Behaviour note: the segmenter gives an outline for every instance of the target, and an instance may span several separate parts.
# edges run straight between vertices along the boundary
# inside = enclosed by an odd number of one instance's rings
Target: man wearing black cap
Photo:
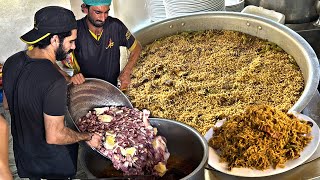
[[[93,147],[98,147],[102,138],[98,134],[82,133],[78,133],[66,127],[64,123],[64,117],[66,105],[67,83],[65,79],[55,67],[56,60],[59,61],[65,59],[66,55],[75,48],[75,40],[77,36],[77,27],[74,15],[71,11],[61,7],[54,6],[50,6],[41,9],[36,12],[34,20],[34,28],[20,38],[28,44],[33,46],[32,50],[19,52],[8,58],[3,67],[3,86],[5,95],[4,106],[7,102],[11,116],[11,126],[12,130],[14,154],[19,176],[25,178],[27,177],[31,179],[48,178],[62,179],[71,177],[75,175],[77,167],[77,156],[78,146],[76,142],[85,141]]]
[[[110,8],[111,0],[83,0],[82,8],[83,12],[88,15],[77,21],[78,25],[78,31],[76,43],[76,48],[74,52],[74,61],[76,71],[81,72],[86,77],[97,78],[105,80],[116,86],[118,85],[118,79],[121,83],[120,88],[125,89],[129,86],[132,70],[136,63],[140,55],[141,49],[141,45],[134,37],[123,23],[119,19],[108,16]],[[128,59],[128,62],[120,73],[120,46],[125,47],[130,51],[130,55]],[[77,84],[80,81],[72,81]]]

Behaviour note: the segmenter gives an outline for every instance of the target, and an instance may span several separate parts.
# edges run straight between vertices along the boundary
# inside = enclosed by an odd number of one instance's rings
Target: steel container
[[[68,111],[73,121],[77,120],[81,117],[87,114],[92,109],[97,107],[110,106],[124,106],[132,108],[132,104],[125,94],[116,87],[110,83],[103,80],[98,79],[94,78],[86,78],[86,81],[82,84],[78,85],[74,85],[70,84],[68,87],[68,101],[67,103],[68,107]]]
[[[247,5],[252,5],[259,6],[263,7],[267,9],[274,10],[281,13],[285,15],[285,17],[286,23],[293,24],[311,22],[316,20],[319,16],[317,12],[317,5],[319,0],[280,0],[282,1],[276,0],[246,0],[245,3]]]
[[[300,112],[304,109],[311,99],[316,91],[319,81],[319,63],[316,54],[309,44],[298,34],[289,28],[281,24],[259,16],[235,12],[211,12],[209,13],[201,13],[167,19],[151,24],[133,33],[143,46],[152,42],[160,38],[175,34],[179,32],[188,31],[193,31],[213,29],[220,30],[232,30],[241,32],[267,40],[276,44],[288,53],[293,56],[301,70],[304,78],[305,86],[301,96],[300,97],[290,110]]]
[[[191,127],[185,124],[176,121],[165,119],[154,118],[150,118],[150,122],[153,127],[157,127],[158,131],[158,134],[164,136],[167,140],[167,146],[170,153],[169,159],[175,157],[180,157],[174,159],[181,162],[177,163],[174,163],[174,165],[168,165],[168,171],[164,177],[160,178],[165,180],[170,179],[181,179],[179,177],[184,180],[204,180],[204,169],[207,163],[208,159],[208,147],[207,142],[201,134]],[[103,157],[98,153],[87,148],[82,148],[80,151],[80,160],[81,164],[89,179],[96,178],[115,179],[115,177],[111,177],[107,175],[109,170],[112,165],[111,161]],[[147,177],[139,176],[131,179],[159,179],[153,177],[145,176]],[[129,177],[123,177],[123,179],[130,179]],[[121,176],[116,179],[122,179]],[[181,177],[184,173],[185,177]]]

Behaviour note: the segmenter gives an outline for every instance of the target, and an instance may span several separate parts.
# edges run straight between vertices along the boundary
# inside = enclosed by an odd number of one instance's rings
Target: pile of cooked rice
[[[209,146],[210,146],[217,150],[222,162],[227,162],[230,169],[234,167],[257,168],[255,169],[262,170],[267,169],[271,167],[275,168],[280,167],[284,167],[284,165],[288,160],[298,158],[301,152],[313,138],[308,135],[311,131],[311,128],[306,121],[301,121],[291,114],[287,114],[273,107],[265,105],[249,106],[244,113],[230,117],[221,127],[215,128],[213,136],[209,141]]]
[[[126,92],[134,106],[140,109],[146,108],[152,112],[151,116],[176,120],[187,124],[193,127],[203,134],[214,125],[216,120],[234,114],[242,112],[247,105],[266,104],[274,106],[285,111],[291,108],[301,95],[304,85],[302,74],[293,57],[288,54],[275,44],[262,39],[239,32],[222,30],[206,30],[208,31],[185,32],[159,39],[144,47],[142,54],[133,72],[131,87]]]

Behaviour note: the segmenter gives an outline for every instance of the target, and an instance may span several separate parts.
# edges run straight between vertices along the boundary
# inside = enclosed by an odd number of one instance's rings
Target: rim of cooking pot
[[[190,126],[186,124],[182,123],[178,121],[167,119],[161,118],[157,118],[151,117],[153,118],[149,118],[151,124],[152,124],[153,127],[156,120],[166,121],[173,124],[176,124],[185,128],[189,131],[196,135],[196,136],[201,142],[203,149],[204,150],[202,159],[198,166],[189,174],[185,177],[181,179],[183,180],[186,180],[191,178],[196,174],[199,172],[204,174],[204,168],[206,165],[208,161],[209,153],[209,149],[208,144],[206,140],[197,130]]]

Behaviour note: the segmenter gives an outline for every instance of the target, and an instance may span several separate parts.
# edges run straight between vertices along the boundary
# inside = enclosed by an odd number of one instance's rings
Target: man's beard
[[[63,46],[62,44],[64,43],[60,43],[58,48],[56,52],[55,53],[56,59],[57,61],[61,61],[65,59],[66,59],[67,55],[72,52],[72,49],[71,49],[67,52],[65,52],[64,48],[63,50]]]
[[[103,27],[103,26],[105,22],[99,21],[95,21],[89,16],[88,15],[88,19],[90,23],[96,27]],[[97,23],[98,22],[100,23]]]

